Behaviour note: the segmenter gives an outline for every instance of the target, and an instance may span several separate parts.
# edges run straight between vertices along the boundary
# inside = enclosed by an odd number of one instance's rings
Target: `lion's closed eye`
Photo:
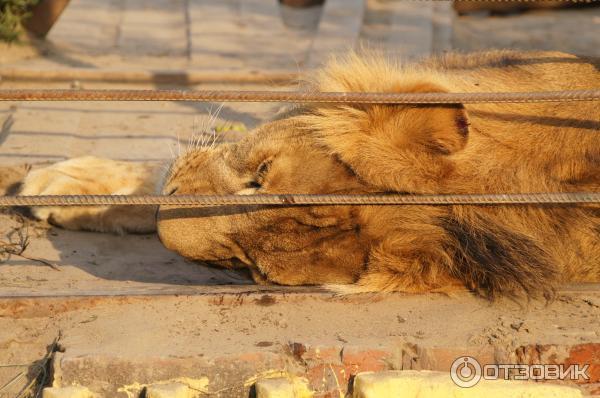
[[[253,194],[257,191],[263,187],[263,184],[272,164],[272,158],[267,158],[259,164],[253,176],[252,180],[245,184],[245,189],[243,189],[235,194]]]
[[[247,189],[248,188],[255,189],[260,189],[262,186],[258,181],[254,180],[251,181],[246,184]]]

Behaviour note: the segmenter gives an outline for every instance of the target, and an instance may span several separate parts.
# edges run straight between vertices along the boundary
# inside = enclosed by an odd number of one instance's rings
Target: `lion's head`
[[[186,257],[229,266],[247,266],[255,273],[255,277],[263,276],[275,282],[290,284],[341,282],[348,283],[355,280],[364,262],[365,250],[360,231],[361,227],[360,215],[357,208],[345,207],[300,207],[239,206],[233,207],[177,208],[160,207],[158,228],[162,243]],[[373,190],[346,165],[333,155],[295,121],[283,119],[261,127],[239,142],[190,151],[176,161],[173,165],[163,191],[169,194],[211,194],[296,193],[358,193]],[[289,267],[293,264],[295,269],[279,278],[277,270]]]

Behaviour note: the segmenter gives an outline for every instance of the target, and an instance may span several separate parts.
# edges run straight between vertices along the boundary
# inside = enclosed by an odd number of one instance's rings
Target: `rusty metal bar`
[[[600,100],[600,89],[557,91],[533,92],[462,93],[375,93],[353,92],[320,92],[254,91],[190,90],[61,90],[9,89],[0,91],[0,101],[180,101],[255,102],[289,102],[328,103],[361,103],[384,104],[402,103],[413,104],[446,104],[469,103],[520,103],[543,102],[595,101]]]
[[[196,206],[262,205],[279,206],[320,205],[480,205],[497,204],[516,205],[539,204],[571,204],[600,203],[600,193],[590,192],[570,192],[568,193],[528,193],[506,194],[462,194],[422,195],[382,194],[347,194],[343,195],[313,194],[270,194],[248,195],[53,195],[31,196],[0,196],[0,207],[15,206],[90,206],[123,205],[151,205]]]

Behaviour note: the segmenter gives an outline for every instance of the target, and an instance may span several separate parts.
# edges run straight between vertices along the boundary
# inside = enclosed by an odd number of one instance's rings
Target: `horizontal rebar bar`
[[[542,102],[593,101],[600,100],[600,89],[556,91],[530,92],[456,93],[376,93],[354,92],[326,92],[270,91],[176,90],[63,90],[7,89],[0,91],[0,101],[193,101],[242,102],[345,103],[365,103],[388,104],[398,103],[413,104],[446,104],[469,103],[519,103]]]
[[[280,206],[303,205],[445,205],[530,204],[567,204],[600,203],[600,193],[588,192],[572,192],[568,193],[531,193],[509,194],[466,194],[422,195],[387,194],[335,194],[331,195],[321,194],[270,194],[248,195],[67,195],[17,196],[0,196],[0,206],[70,206],[147,205],[200,206],[247,205],[273,205]]]

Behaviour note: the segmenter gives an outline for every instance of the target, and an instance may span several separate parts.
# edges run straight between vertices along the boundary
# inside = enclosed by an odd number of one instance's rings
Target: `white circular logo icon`
[[[481,366],[475,358],[468,356],[464,356],[456,359],[452,364],[450,371],[450,375],[452,380],[457,386],[465,388],[473,387],[481,380],[482,374],[482,370]]]

